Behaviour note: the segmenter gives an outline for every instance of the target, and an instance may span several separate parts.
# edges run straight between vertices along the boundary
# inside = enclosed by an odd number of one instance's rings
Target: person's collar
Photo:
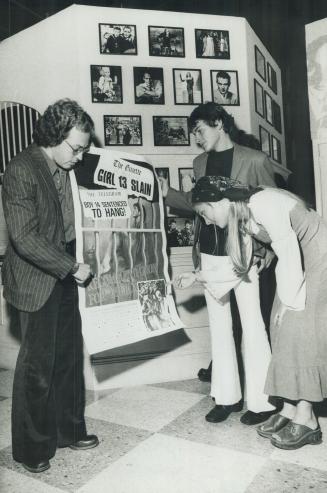
[[[212,150],[208,152],[209,156],[211,154],[218,154],[232,152],[234,150],[234,146],[230,147],[229,148],[217,151],[218,150]]]
[[[51,158],[50,157],[45,148],[41,147],[40,146],[41,151],[44,156],[49,168],[52,175],[54,175],[58,170],[59,172],[59,168],[53,159]]]

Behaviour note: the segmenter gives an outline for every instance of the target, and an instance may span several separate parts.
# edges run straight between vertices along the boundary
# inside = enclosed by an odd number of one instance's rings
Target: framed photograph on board
[[[165,226],[167,241],[167,247],[174,247],[193,246],[194,242],[194,220],[191,218],[171,217],[166,219]]]
[[[238,75],[237,71],[211,70],[211,80],[212,100],[217,103],[221,105],[236,106],[240,105]]]
[[[197,58],[207,58],[226,59],[230,59],[230,53],[229,32],[224,30],[200,29],[195,29],[195,33],[196,55]]]
[[[184,58],[185,56],[184,29],[179,27],[152,26],[148,26],[149,44],[149,52],[150,56],[179,57]]]
[[[276,130],[280,133],[282,132],[281,113],[281,109],[279,105],[273,99],[272,103],[273,119],[273,124]]]
[[[141,116],[129,115],[104,115],[104,140],[106,146],[142,146],[142,133]]]
[[[164,87],[163,70],[162,68],[146,67],[133,67],[134,75],[134,81],[135,103],[138,104],[164,104]]]
[[[137,55],[137,47],[136,26],[132,24],[107,24],[99,23],[99,34],[100,52],[101,54],[124,55]]]
[[[264,92],[262,86],[258,83],[256,79],[254,79],[254,88],[255,106],[255,110],[260,116],[264,118],[265,116]]]
[[[153,121],[154,143],[155,146],[190,146],[190,141],[188,119],[186,116],[153,116]]]
[[[155,170],[158,177],[159,178],[163,177],[161,178],[167,179],[169,187],[170,185],[170,171],[168,167],[156,167]]]
[[[123,103],[122,78],[121,66],[104,65],[90,65],[91,79],[92,102],[97,103]]]
[[[266,153],[270,158],[271,155],[271,148],[270,135],[268,131],[266,129],[259,125],[259,134],[261,150]]]
[[[179,187],[180,191],[187,192],[191,191],[194,187],[195,183],[195,180],[193,168],[179,168],[178,171],[179,183]]]
[[[201,70],[195,69],[173,69],[174,91],[174,100],[176,105],[193,104],[197,105],[203,103],[202,87],[202,83]]]
[[[271,148],[272,152],[271,156],[276,162],[281,163],[281,146],[280,142],[276,137],[272,135],[271,138]]]
[[[276,72],[272,67],[268,61],[267,64],[267,71],[268,85],[273,92],[277,95],[277,77]]]
[[[266,117],[266,121],[273,126],[273,101],[270,95],[265,91],[265,105]]]
[[[264,56],[257,46],[255,44],[255,67],[256,71],[265,82],[266,80],[266,61]]]

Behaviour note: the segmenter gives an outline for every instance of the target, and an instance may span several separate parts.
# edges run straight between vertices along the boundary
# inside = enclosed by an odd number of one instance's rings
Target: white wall
[[[78,47],[76,39],[76,18],[74,8],[63,11],[1,42],[0,49],[1,82],[0,89],[0,100],[19,102],[43,112],[49,103],[63,97],[78,98],[79,94],[77,73],[78,61]]]

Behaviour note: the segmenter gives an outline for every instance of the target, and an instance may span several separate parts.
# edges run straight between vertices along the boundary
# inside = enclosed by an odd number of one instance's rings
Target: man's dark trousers
[[[45,305],[37,312],[25,312],[15,309],[21,327],[22,341],[15,372],[13,391],[12,424],[13,458],[19,462],[36,463],[49,459],[55,455],[56,448],[67,446],[85,437],[86,431],[84,418],[85,396],[83,369],[83,342],[81,332],[81,321],[78,306],[78,295],[77,286],[73,278],[69,275],[62,281],[58,281]]]

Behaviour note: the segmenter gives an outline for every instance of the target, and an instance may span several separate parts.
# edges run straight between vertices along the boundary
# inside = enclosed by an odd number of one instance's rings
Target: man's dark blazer
[[[233,143],[234,147],[231,175],[230,177],[240,181],[241,183],[255,187],[261,185],[276,187],[274,176],[273,164],[263,152]],[[192,192],[184,192],[178,191],[170,187],[166,199],[166,205],[180,210],[192,212]],[[195,180],[197,181],[206,174],[206,169],[208,153],[202,153],[195,158],[193,164]],[[194,229],[195,243],[193,254],[193,258],[196,268],[199,262],[198,255],[198,250],[197,239],[199,235],[200,221],[198,216],[196,216]],[[259,254],[259,250],[256,249],[256,254]]]
[[[231,174],[230,178],[238,180],[243,184],[250,185],[255,187],[261,185],[276,187],[274,179],[274,171],[271,162],[263,152],[239,145],[234,143],[234,148]],[[192,209],[191,204],[192,192],[181,192],[170,187],[166,199],[167,205],[177,209],[191,211]],[[197,181],[206,174],[206,169],[208,153],[202,153],[195,158],[193,164],[195,180]]]
[[[2,192],[3,206],[9,237],[9,242],[6,252],[2,272],[4,283],[4,296],[8,302],[20,310],[31,312],[36,311],[42,307],[49,297],[57,280],[65,278],[75,264],[75,259],[65,251],[66,245],[62,212],[54,180],[46,160],[40,148],[33,144],[12,159],[5,172]]]

